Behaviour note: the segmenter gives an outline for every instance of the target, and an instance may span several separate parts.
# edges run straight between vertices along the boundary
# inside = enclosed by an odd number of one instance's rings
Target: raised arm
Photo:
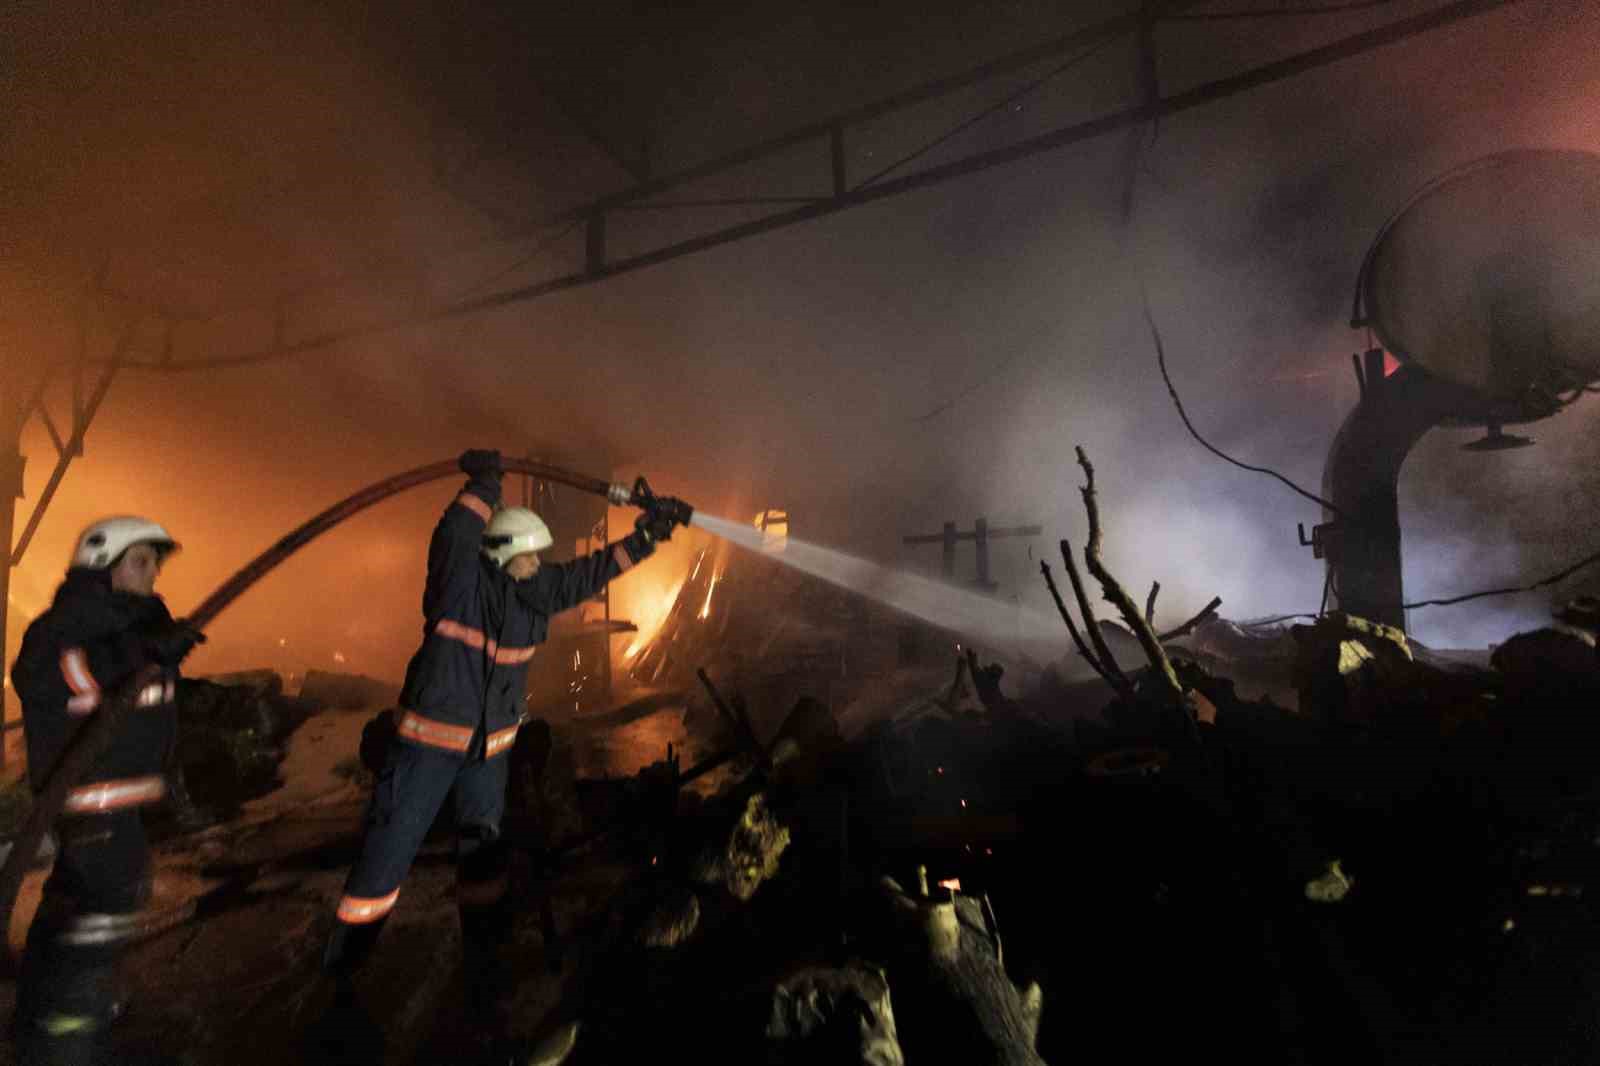
[[[532,610],[548,616],[573,607],[593,596],[609,582],[653,554],[656,545],[642,529],[584,557],[567,563],[544,564],[533,577],[515,584],[516,596]]]
[[[434,530],[429,548],[427,578],[423,601],[424,615],[432,619],[442,610],[454,591],[470,584],[476,569],[485,526],[501,498],[501,476],[500,457],[497,451],[469,450],[460,457],[460,466],[469,479],[446,508]]]

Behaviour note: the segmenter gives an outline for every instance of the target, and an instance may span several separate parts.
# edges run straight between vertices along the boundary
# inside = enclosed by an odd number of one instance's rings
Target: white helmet
[[[86,528],[80,536],[72,557],[72,566],[103,570],[114,565],[126,549],[135,544],[146,543],[152,544],[163,558],[181,547],[162,526],[145,518],[134,516],[114,516],[97,521]]]
[[[483,535],[483,553],[499,566],[503,567],[515,556],[532,551],[540,551],[551,546],[553,539],[545,522],[530,509],[518,507],[497,509],[490,519]]]

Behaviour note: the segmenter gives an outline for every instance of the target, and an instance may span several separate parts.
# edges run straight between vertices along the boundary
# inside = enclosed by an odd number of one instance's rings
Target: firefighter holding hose
[[[205,637],[185,620],[174,620],[153,586],[165,560],[179,546],[162,526],[141,517],[119,516],[98,521],[83,531],[52,605],[27,628],[11,676],[23,707],[30,785],[39,792],[77,732],[118,689],[147,667],[160,666],[158,677],[137,694],[136,703],[83,782],[68,791],[58,826],[59,849],[24,947],[13,1030],[23,1066],[82,1066],[139,1061],[109,1049],[107,1027],[121,1011],[117,964],[125,946],[139,930],[138,914],[149,898],[149,854],[139,808],[163,799],[166,789],[162,772],[176,735],[175,689],[180,661]]]
[[[553,543],[547,525],[529,509],[501,506],[501,457],[498,451],[469,450],[458,461],[468,480],[438,521],[430,544],[423,601],[423,643],[409,662],[396,721],[396,734],[374,786],[357,861],[348,877],[324,956],[324,969],[333,975],[334,1005],[312,1036],[320,1051],[362,1060],[373,1058],[383,1036],[358,1005],[352,979],[396,905],[403,880],[441,806],[453,791],[457,830],[457,890],[468,1006],[489,1039],[503,1039],[506,1019],[497,1001],[508,988],[497,947],[509,938],[512,911],[506,898],[508,863],[499,828],[504,809],[510,751],[519,728],[527,666],[548,633],[551,616],[581,603],[652,554],[683,520],[673,506],[646,506],[631,534],[587,556],[564,564],[541,563],[539,553]]]

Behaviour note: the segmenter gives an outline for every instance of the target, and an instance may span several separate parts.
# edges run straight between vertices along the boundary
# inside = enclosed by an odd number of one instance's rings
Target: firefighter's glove
[[[676,525],[670,517],[652,510],[646,510],[636,518],[635,527],[649,543],[656,544],[669,540]]]
[[[184,618],[154,624],[143,629],[139,635],[146,655],[150,661],[169,668],[176,668],[192,650],[207,639],[203,632]]]
[[[458,461],[459,468],[470,477],[487,477],[499,479],[503,473],[501,454],[498,450],[471,449],[462,453]]]
[[[644,512],[636,522],[636,526],[653,542],[663,542],[668,540],[677,526],[686,524],[685,516],[689,509],[678,499],[671,497],[651,497],[644,505]]]

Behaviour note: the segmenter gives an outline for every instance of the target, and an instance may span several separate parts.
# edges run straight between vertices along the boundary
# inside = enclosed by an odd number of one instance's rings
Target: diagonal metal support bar
[[[39,415],[41,420],[51,437],[59,458],[66,458],[68,453],[67,446],[49,413],[48,409],[41,405],[39,409]]]
[[[17,424],[19,425],[25,422],[42,402],[45,393],[54,375],[55,368],[52,366],[47,368],[23,405],[17,417]]]
[[[129,329],[118,343],[118,349],[104,370],[81,410],[75,412],[76,425],[69,441],[63,446],[57,437],[59,455],[55,466],[31,513],[16,547],[10,552],[9,565],[13,567],[19,565],[39,525],[73,458],[82,455],[84,437],[120,366],[118,358],[131,342],[134,330]]]

